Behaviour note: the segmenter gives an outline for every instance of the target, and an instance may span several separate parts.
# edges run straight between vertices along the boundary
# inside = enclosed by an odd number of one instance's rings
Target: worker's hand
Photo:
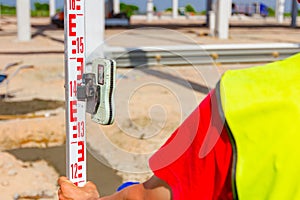
[[[65,177],[61,177],[58,179],[58,183],[60,187],[58,191],[58,194],[59,200],[98,200],[99,198],[99,194],[98,192],[95,184],[91,182],[87,182],[84,187],[78,187],[75,185]]]

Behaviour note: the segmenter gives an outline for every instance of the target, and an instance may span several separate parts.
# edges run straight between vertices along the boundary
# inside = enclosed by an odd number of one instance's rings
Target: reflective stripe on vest
[[[236,190],[238,199],[243,200],[247,199],[260,200],[281,200],[285,199],[292,200],[300,200],[300,54],[287,59],[262,66],[239,70],[227,71],[223,76],[220,83],[220,95],[222,107],[226,120],[228,126],[231,131],[236,150],[236,163],[233,163],[235,171],[233,174],[234,187]]]

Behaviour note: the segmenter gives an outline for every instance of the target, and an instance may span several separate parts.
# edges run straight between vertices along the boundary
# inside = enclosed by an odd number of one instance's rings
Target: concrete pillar
[[[85,22],[86,28],[86,55],[87,57],[98,47],[103,44],[104,40],[105,22],[105,9],[104,11],[105,1],[103,0],[89,0],[85,1],[85,16],[86,24]],[[103,57],[104,55],[103,49],[101,52],[98,52],[98,55]]]
[[[216,16],[215,18],[215,12],[211,10],[210,12],[209,10],[209,20],[210,18],[209,22],[209,26],[210,34],[211,36],[215,36],[215,26],[216,18],[215,20]]]
[[[210,26],[210,20],[213,20],[211,19],[210,18],[210,11],[212,11],[212,0],[207,0],[206,3],[207,1],[206,8],[206,26]],[[214,14],[215,16],[215,13]]]
[[[114,1],[112,0],[107,0],[105,4],[105,17],[110,16],[115,12],[113,12],[114,6]]]
[[[217,0],[216,13],[216,36],[220,39],[228,39],[229,35],[229,13],[231,9],[232,0]]]
[[[55,0],[49,0],[49,11],[50,17],[54,16],[56,13],[56,9]]]
[[[276,0],[276,19],[278,23],[283,23],[284,15],[284,8],[285,0]]]
[[[228,18],[230,19],[232,15],[232,0],[229,0],[228,5],[229,3],[228,8]]]
[[[17,22],[18,34],[17,32],[18,40],[21,41],[27,41],[31,40],[31,33],[30,14],[30,0],[17,0]]]
[[[260,14],[258,15],[262,14],[260,12],[260,3],[256,3],[255,6],[256,6],[255,9],[255,14]]]
[[[178,17],[178,0],[172,0],[172,16],[174,19]]]
[[[120,0],[113,0],[113,6],[114,14],[116,14],[120,13]]]
[[[292,15],[291,23],[291,27],[297,27],[297,21],[298,9],[297,0],[292,0],[292,4],[291,17]]]
[[[153,0],[147,0],[147,21],[152,21],[153,17]]]

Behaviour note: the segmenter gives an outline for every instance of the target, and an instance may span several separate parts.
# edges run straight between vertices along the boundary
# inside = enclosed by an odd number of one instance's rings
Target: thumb
[[[71,184],[75,186],[67,177],[63,176],[62,176],[58,179],[58,183],[60,186],[64,183],[66,183]]]

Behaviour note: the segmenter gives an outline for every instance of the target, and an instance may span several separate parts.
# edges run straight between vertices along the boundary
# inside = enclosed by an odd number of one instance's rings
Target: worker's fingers
[[[59,200],[66,200],[66,199],[62,193],[61,189],[59,188],[58,192],[58,196]]]
[[[96,186],[95,184],[89,181],[83,186],[85,187],[81,187],[83,188],[81,189],[87,193],[90,193],[88,194],[94,197],[98,197],[97,198],[100,196]]]
[[[98,194],[97,188],[95,184],[91,182],[87,182],[83,187],[79,187],[72,183],[68,178],[64,177],[60,177],[58,180],[58,183],[60,187],[58,191],[58,195],[60,200],[67,200],[76,199],[80,200],[85,199],[90,199],[94,198],[95,199],[99,197],[99,192]]]
[[[63,194],[61,189],[59,189],[58,192],[58,196],[59,200],[71,200],[63,195],[65,194]]]
[[[61,176],[58,180],[58,184],[60,185],[65,182],[68,183],[73,184],[67,177],[63,176]]]
[[[71,199],[71,198],[74,194],[74,191],[75,193],[77,189],[78,190],[77,186],[72,183],[68,178],[64,177],[60,177],[58,180],[58,183],[60,187],[58,193],[59,191],[59,196],[60,200],[64,200]]]
[[[88,191],[97,191],[97,189],[96,185],[92,182],[88,181],[84,186],[85,190]]]

